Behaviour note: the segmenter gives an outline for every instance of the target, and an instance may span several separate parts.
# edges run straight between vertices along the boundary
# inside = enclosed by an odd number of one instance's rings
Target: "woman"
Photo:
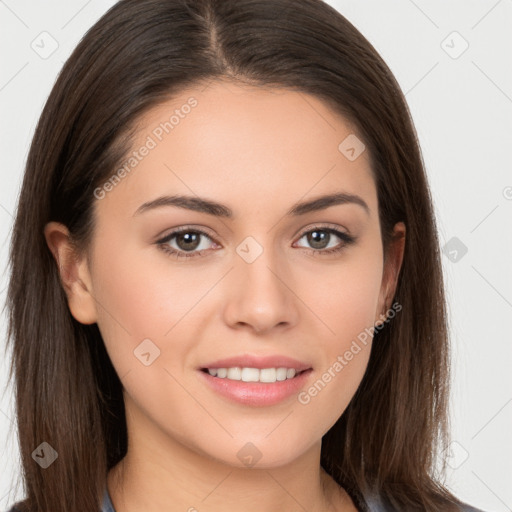
[[[337,11],[317,0],[121,0],[90,29],[64,66],[44,109],[30,149],[13,234],[8,299],[20,446],[27,497],[13,511],[232,510],[445,511],[475,510],[448,492],[435,472],[436,455],[446,448],[449,359],[444,296],[435,221],[421,155],[405,100],[392,74],[368,41]]]

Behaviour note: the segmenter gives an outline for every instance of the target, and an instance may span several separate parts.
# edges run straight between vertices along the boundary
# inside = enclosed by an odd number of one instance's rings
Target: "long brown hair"
[[[378,194],[382,241],[386,249],[395,222],[403,221],[407,229],[405,253],[394,300],[403,307],[398,316],[376,333],[367,371],[347,409],[323,438],[320,461],[325,470],[361,504],[371,510],[458,510],[459,500],[446,489],[441,480],[445,467],[435,464],[448,443],[448,409],[449,358],[445,305],[438,239],[431,199],[417,137],[404,96],[387,65],[360,32],[337,11],[320,0],[120,0],[87,32],[64,66],[47,101],[35,131],[26,166],[10,247],[11,275],[8,292],[9,324],[8,334],[13,356],[8,379],[16,378],[14,387],[25,498],[22,509],[32,512],[88,512],[99,509],[108,471],[126,455],[127,436],[121,383],[108,356],[96,324],[83,326],[71,316],[56,264],[44,239],[43,228],[50,220],[66,224],[79,251],[87,247],[94,229],[94,190],[109,178],[128,152],[138,118],[152,107],[191,86],[214,80],[235,80],[257,86],[284,88],[317,96],[356,128],[368,150]],[[56,462],[46,469],[35,463],[31,453],[45,441],[59,454]]]

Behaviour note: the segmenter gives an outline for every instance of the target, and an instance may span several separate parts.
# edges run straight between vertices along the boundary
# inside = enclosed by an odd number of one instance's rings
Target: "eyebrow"
[[[165,195],[144,203],[135,211],[134,216],[150,210],[166,206],[174,206],[215,216],[230,219],[234,218],[233,211],[227,206],[217,202],[196,196],[174,195]],[[348,193],[341,192],[337,193],[319,196],[311,200],[294,204],[286,214],[288,216],[300,216],[308,213],[325,209],[335,205],[354,204],[361,206],[369,215],[370,209],[365,201],[359,196]]]

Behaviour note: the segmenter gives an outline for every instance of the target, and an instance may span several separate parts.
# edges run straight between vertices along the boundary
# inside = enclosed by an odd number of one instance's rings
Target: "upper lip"
[[[292,368],[298,372],[310,369],[311,365],[283,355],[276,355],[260,356],[245,354],[246,355],[235,356],[214,361],[200,367],[200,369],[225,368],[238,367],[256,368],[260,369],[269,368],[277,368],[281,367]]]

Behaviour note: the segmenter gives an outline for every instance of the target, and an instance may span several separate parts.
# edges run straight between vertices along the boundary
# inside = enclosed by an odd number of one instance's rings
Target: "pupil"
[[[328,236],[330,234],[324,231],[312,231],[308,236],[308,243],[309,243],[315,248],[324,248],[325,246],[324,242],[326,241]],[[319,234],[320,241],[319,239],[315,240]]]
[[[177,240],[178,245],[182,249],[194,249],[197,247],[199,238],[199,234],[197,233],[190,233],[189,232],[182,234],[178,235]],[[184,240],[185,244],[179,243]]]

